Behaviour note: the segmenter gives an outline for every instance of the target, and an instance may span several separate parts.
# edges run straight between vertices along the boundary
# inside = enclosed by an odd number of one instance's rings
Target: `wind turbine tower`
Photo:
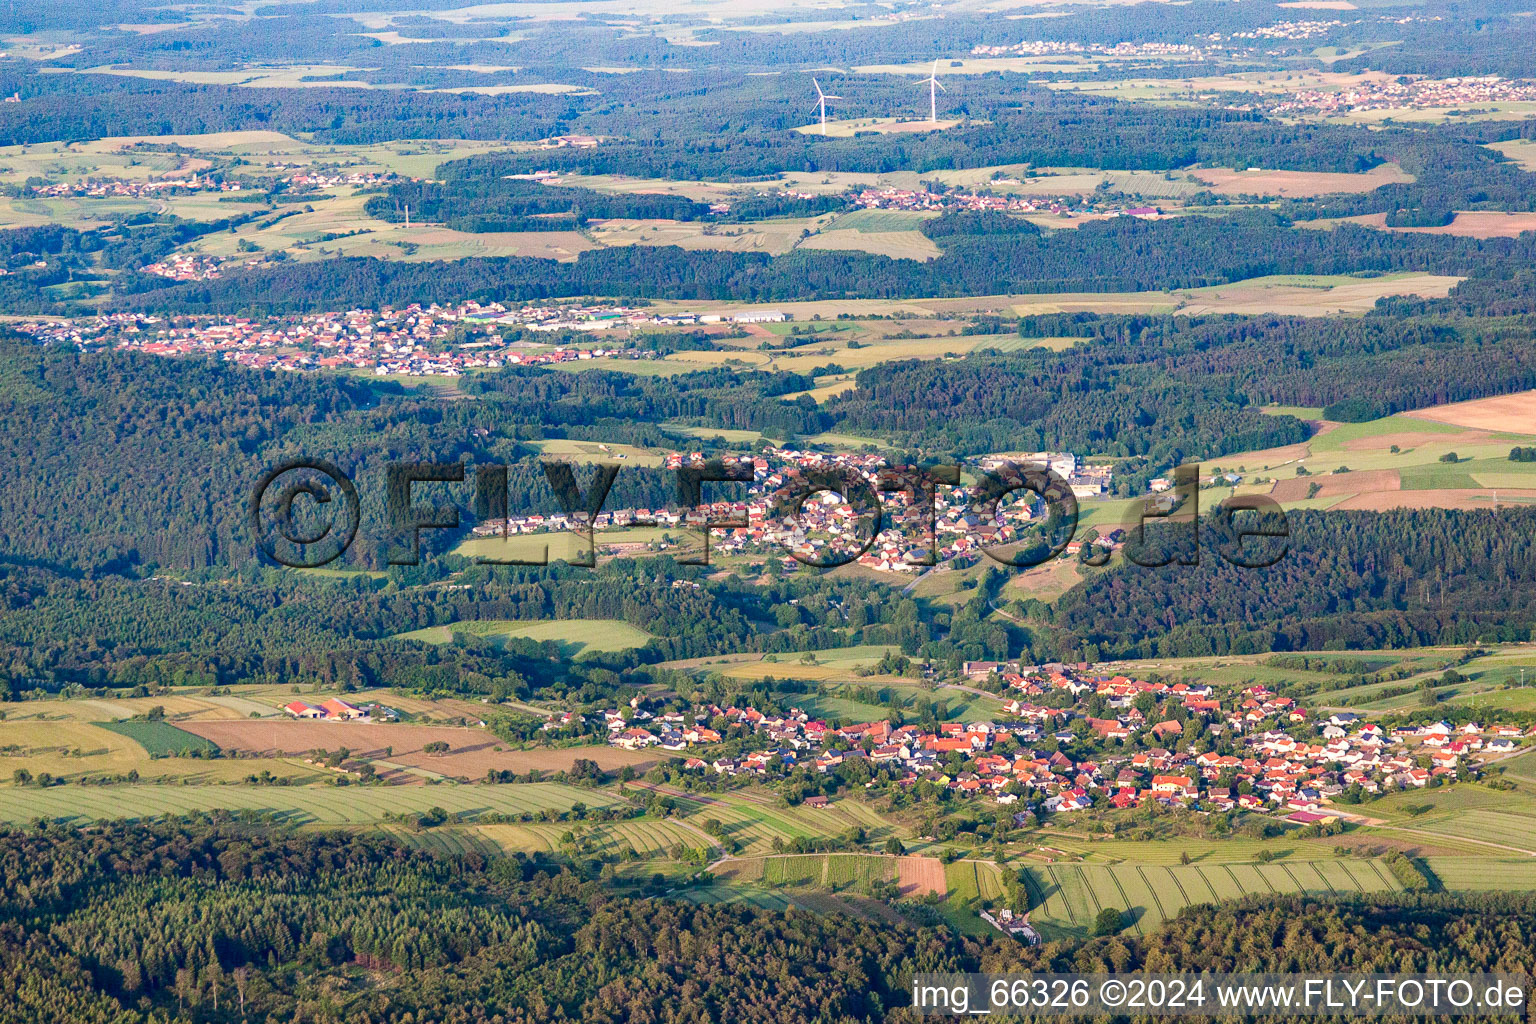
[[[826,100],[831,99],[836,100],[842,97],[825,94],[821,88],[817,79],[813,78],[813,84],[816,90],[818,98],[817,104],[819,111],[819,118],[821,134],[826,135]]]
[[[930,123],[937,124],[936,107],[936,91],[947,91],[937,79],[937,70],[939,62],[936,58],[929,77],[919,82],[918,84],[928,84],[930,88]]]

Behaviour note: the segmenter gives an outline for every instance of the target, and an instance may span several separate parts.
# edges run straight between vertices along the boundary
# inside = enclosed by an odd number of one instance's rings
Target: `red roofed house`
[[[1180,776],[1157,775],[1152,778],[1152,790],[1155,794],[1181,798],[1191,798],[1197,795],[1192,778]]]
[[[365,711],[344,701],[334,698],[329,698],[320,705],[326,718],[344,720],[368,717]]]

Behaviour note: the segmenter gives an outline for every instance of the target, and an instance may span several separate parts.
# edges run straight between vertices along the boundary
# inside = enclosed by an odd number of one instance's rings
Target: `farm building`
[[[325,717],[329,719],[346,720],[357,719],[368,717],[364,710],[339,699],[329,698],[320,705]]]

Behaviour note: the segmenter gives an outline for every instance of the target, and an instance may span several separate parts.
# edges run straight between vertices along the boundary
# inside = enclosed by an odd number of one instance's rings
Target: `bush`
[[[1124,918],[1121,911],[1112,907],[1108,907],[1101,910],[1095,918],[1093,932],[1094,936],[1107,936],[1117,934],[1124,926]]]
[[[1414,861],[1397,850],[1386,856],[1385,861],[1394,876],[1408,891],[1427,891],[1432,888],[1429,878]]]
[[[1365,422],[1385,416],[1387,410],[1379,403],[1360,398],[1350,398],[1333,403],[1323,408],[1322,417],[1327,420],[1352,423]]]

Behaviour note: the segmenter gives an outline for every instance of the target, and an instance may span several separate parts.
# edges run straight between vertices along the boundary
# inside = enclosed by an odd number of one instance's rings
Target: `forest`
[[[1499,511],[1399,510],[1378,513],[1298,510],[1288,513],[1290,536],[1288,555],[1267,569],[1244,569],[1203,551],[1198,564],[1146,568],[1131,564],[1098,575],[1071,591],[1041,615],[1059,650],[1083,650],[1087,660],[1313,650],[1367,649],[1536,638],[1536,510],[1519,508]]]
[[[1531,895],[1373,894],[1369,899],[1275,897],[1193,907],[1146,935],[1054,942],[1035,949],[1005,938],[969,938],[944,927],[868,923],[850,916],[627,898],[574,869],[531,858],[439,857],[407,850],[378,834],[301,832],[272,825],[254,826],[222,814],[146,825],[7,829],[0,837],[0,997],[15,1022],[205,1022],[245,1019],[301,1019],[324,1024],[444,1022],[623,1022],[683,1019],[711,1024],[912,1021],[910,979],[917,972],[1291,971],[1522,973],[1536,949]]]

